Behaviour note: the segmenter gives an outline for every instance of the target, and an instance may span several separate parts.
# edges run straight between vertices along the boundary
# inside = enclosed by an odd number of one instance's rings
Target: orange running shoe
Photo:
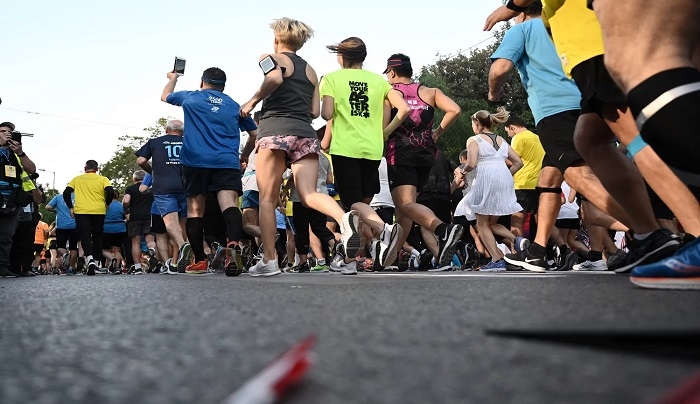
[[[202,260],[202,261],[192,263],[186,267],[185,273],[190,274],[203,274],[207,272],[207,267],[208,265],[206,260]]]

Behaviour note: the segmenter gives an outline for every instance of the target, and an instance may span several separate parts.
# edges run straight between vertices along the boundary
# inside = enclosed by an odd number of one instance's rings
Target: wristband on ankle
[[[641,150],[648,145],[643,139],[641,135],[637,135],[627,146],[627,156],[632,160],[636,154]]]

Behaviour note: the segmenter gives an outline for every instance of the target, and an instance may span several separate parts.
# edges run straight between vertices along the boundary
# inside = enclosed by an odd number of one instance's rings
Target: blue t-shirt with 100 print
[[[239,115],[240,105],[227,95],[219,91],[211,89],[197,91],[179,91],[168,95],[166,101],[173,105],[182,106],[184,113],[184,128],[183,145],[180,156],[181,164],[189,167],[212,168],[227,168],[240,169],[239,151],[241,130],[248,131],[258,129],[251,117],[243,119]]]
[[[154,195],[173,194],[185,192],[182,180],[180,155],[183,144],[183,136],[173,135],[164,135],[148,140],[135,154],[137,156],[150,159],[153,173],[152,188]]]

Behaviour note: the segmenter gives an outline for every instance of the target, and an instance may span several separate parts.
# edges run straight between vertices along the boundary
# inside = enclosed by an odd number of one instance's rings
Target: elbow
[[[325,111],[321,113],[321,116],[324,120],[328,121],[332,119],[333,117],[333,116],[332,112]]]
[[[318,109],[312,109],[310,113],[310,117],[311,117],[313,121],[313,119],[317,119],[320,115],[320,110]]]
[[[163,94],[161,97],[161,101],[164,102],[168,102],[166,101],[167,97],[167,94]]]

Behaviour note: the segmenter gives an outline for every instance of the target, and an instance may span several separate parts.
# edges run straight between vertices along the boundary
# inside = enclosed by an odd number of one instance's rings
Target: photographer
[[[21,134],[15,131],[15,125],[9,122],[2,122],[0,126],[0,164],[3,168],[0,172],[0,277],[14,277],[18,275],[10,271],[10,254],[12,247],[12,239],[18,223],[18,217],[23,208],[32,202],[32,195],[28,191],[35,189],[33,182],[28,178],[28,174],[35,174],[36,166],[27,156],[22,149]]]

